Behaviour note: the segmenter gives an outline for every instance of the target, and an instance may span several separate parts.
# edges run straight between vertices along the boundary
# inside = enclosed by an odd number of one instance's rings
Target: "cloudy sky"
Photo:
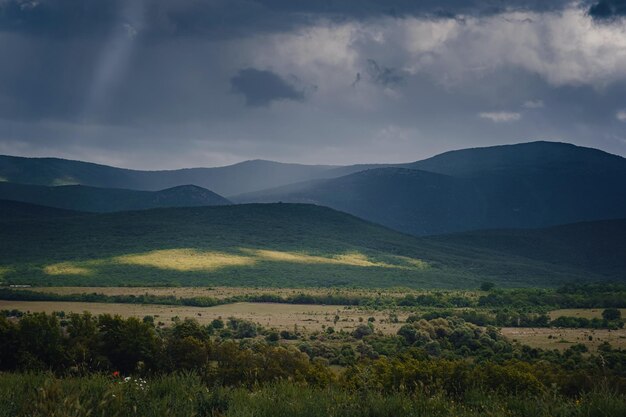
[[[223,165],[256,158],[305,163],[409,162],[451,149],[539,140],[566,141],[626,156],[626,0],[599,0],[576,2],[557,0],[151,0],[0,0],[0,153],[27,156],[56,156],[145,169]]]

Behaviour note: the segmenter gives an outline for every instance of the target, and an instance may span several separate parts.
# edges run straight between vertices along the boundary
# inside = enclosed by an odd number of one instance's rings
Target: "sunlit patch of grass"
[[[95,259],[76,262],[64,262],[47,265],[42,269],[45,274],[54,276],[71,275],[75,276],[84,275],[92,275],[103,268],[119,266],[137,266],[184,272],[211,272],[226,268],[245,267],[252,267],[261,262],[278,264],[285,263],[313,265],[324,265],[347,266],[365,268],[381,268],[411,270],[425,269],[428,265],[424,262],[418,259],[396,256],[387,257],[393,263],[373,259],[362,253],[356,251],[339,254],[330,254],[325,256],[309,254],[304,252],[296,252],[260,249],[239,248],[240,254],[215,251],[200,250],[189,248],[158,250],[148,252],[123,255],[110,258]]]
[[[43,269],[44,273],[51,275],[89,275],[93,272],[92,269],[70,262],[63,262],[45,266]]]
[[[53,180],[51,184],[53,186],[74,185],[78,185],[81,183],[75,179],[71,177],[61,177]]]
[[[402,256],[395,256],[395,258],[406,264],[412,269],[426,269],[430,267],[430,266],[427,262],[420,259],[413,258]]]
[[[398,266],[382,262],[376,262],[371,260],[361,253],[355,252],[351,252],[343,254],[334,255],[327,257],[314,255],[310,255],[305,253],[268,250],[243,249],[241,250],[261,259],[267,261],[283,262],[309,264],[325,264],[367,267],[395,268]]]
[[[11,270],[9,267],[6,267],[0,266],[0,284],[5,282],[5,276],[8,275]]]
[[[168,250],[158,250],[140,254],[133,254],[116,257],[111,260],[115,263],[144,266],[181,271],[210,271],[226,267],[241,266],[249,266],[254,264],[256,260],[248,256],[243,256],[213,251],[203,251],[192,249],[172,249]]]

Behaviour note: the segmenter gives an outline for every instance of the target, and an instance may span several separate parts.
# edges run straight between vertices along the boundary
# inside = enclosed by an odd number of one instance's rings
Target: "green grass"
[[[626,415],[626,398],[603,388],[579,398],[569,398],[544,394],[537,396],[515,395],[503,396],[470,390],[464,397],[451,398],[436,392],[407,392],[383,393],[375,391],[351,391],[334,387],[323,389],[310,388],[287,382],[281,382],[248,390],[205,386],[195,375],[170,375],[148,379],[144,385],[134,381],[115,384],[111,377],[99,375],[59,379],[45,374],[0,374],[0,417],[84,417],[91,416],[112,417],[131,416],[154,417],[222,416],[227,417],[373,417],[377,416],[464,417],[493,416],[574,417],[607,417]]]
[[[343,213],[319,206],[292,204],[254,204],[237,206],[161,209],[96,215],[48,216],[36,210],[29,218],[6,217],[0,223],[0,259],[1,279],[10,284],[89,286],[155,285],[210,286],[214,285],[239,286],[304,287],[335,286],[438,288],[476,288],[481,281],[489,280],[503,286],[550,286],[574,280],[602,280],[608,278],[561,258],[557,264],[473,245],[405,235]]]

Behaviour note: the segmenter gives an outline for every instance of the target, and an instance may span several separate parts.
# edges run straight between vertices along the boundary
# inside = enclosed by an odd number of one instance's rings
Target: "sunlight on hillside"
[[[310,264],[329,264],[368,267],[378,267],[393,268],[397,266],[385,263],[371,261],[364,255],[357,252],[335,255],[328,257],[309,255],[304,253],[267,250],[242,249],[242,251],[252,254],[252,255],[265,261],[271,261]]]
[[[5,277],[11,270],[10,268],[6,267],[1,267],[0,265],[0,283],[2,283],[5,281]]]
[[[77,265],[76,263],[68,262],[59,263],[50,265],[44,267],[44,272],[49,275],[88,275],[92,273],[92,269],[82,266]]]
[[[396,256],[393,258],[395,258],[407,264],[411,269],[415,268],[420,269],[425,269],[429,267],[429,265],[427,262],[420,259],[406,257],[404,256]]]
[[[154,267],[162,269],[170,269],[180,271],[209,271],[226,267],[251,265],[255,263],[255,259],[249,257],[211,251],[202,251],[191,249],[171,249],[169,250],[159,250],[141,254],[124,255],[119,257],[113,258],[113,262],[118,263]]]
[[[97,259],[78,262],[65,262],[48,265],[42,269],[44,273],[50,275],[88,275],[93,273],[101,267],[120,266],[118,265],[140,266],[184,272],[197,271],[212,272],[223,268],[238,267],[251,267],[263,262],[278,263],[290,263],[312,265],[337,265],[367,268],[387,268],[413,270],[420,270],[428,267],[427,263],[418,259],[399,256],[388,256],[395,262],[391,263],[374,260],[359,252],[350,252],[325,256],[315,255],[299,252],[293,252],[244,248],[239,248],[241,255],[215,251],[205,251],[187,248],[176,249],[158,250],[142,253],[125,255],[104,259]]]
[[[52,181],[51,185],[53,186],[74,185],[78,185],[81,183],[75,179],[71,177],[60,177],[62,178],[57,178]]]

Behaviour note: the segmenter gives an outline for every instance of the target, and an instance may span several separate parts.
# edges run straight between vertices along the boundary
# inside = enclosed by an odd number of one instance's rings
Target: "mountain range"
[[[143,208],[237,203],[266,203],[285,202],[314,204],[331,207],[406,233],[420,236],[489,229],[536,228],[579,222],[626,217],[626,159],[595,149],[555,142],[532,142],[518,144],[452,151],[413,163],[338,166],[289,164],[257,160],[216,168],[197,168],[167,171],[135,171],[82,162],[48,158],[0,157],[0,179],[6,182],[0,189],[0,198],[29,202],[69,209],[92,211],[114,211]],[[192,183],[207,190],[190,187],[172,188]],[[35,185],[48,188],[31,188]]]
[[[93,212],[105,212],[135,210],[163,207],[182,207],[205,206],[232,204],[228,200],[209,190],[193,185],[182,185],[158,191],[144,191],[110,188],[103,188],[80,185],[44,186],[20,184],[4,182],[0,184],[0,199],[25,202],[45,206],[73,210]]]

